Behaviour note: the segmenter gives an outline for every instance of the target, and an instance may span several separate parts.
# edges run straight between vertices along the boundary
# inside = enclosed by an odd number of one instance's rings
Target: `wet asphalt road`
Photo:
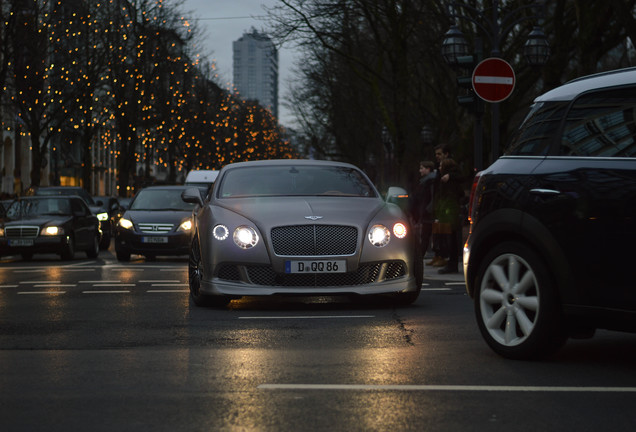
[[[233,302],[226,309],[201,309],[190,303],[187,291],[187,263],[186,259],[146,261],[140,257],[122,266],[108,250],[95,261],[82,258],[62,263],[56,256],[36,256],[32,262],[3,258],[0,262],[0,431],[96,430],[101,431],[235,431],[345,431],[471,431],[632,430],[636,424],[636,335],[600,331],[592,340],[570,341],[554,360],[543,362],[514,362],[497,357],[481,339],[460,277],[426,279],[421,295],[412,307],[395,308],[376,303],[362,304],[339,298],[248,298]]]

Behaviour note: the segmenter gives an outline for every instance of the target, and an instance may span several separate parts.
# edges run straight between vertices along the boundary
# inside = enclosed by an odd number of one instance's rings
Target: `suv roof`
[[[560,101],[566,101],[571,100],[582,93],[591,90],[614,87],[636,83],[636,67],[632,67],[590,75],[575,79],[566,83],[559,87],[545,93],[535,99],[535,102]]]

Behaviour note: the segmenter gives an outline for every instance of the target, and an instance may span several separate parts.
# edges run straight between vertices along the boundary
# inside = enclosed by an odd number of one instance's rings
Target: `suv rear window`
[[[630,87],[596,92],[583,95],[575,101],[568,113],[561,141],[560,153],[569,156],[625,157],[636,157],[636,144],[635,140],[636,132],[636,87]]]
[[[505,152],[506,155],[531,156],[547,155],[549,151],[551,143],[560,126],[568,102],[540,102],[533,105],[517,132],[513,137],[510,145]]]

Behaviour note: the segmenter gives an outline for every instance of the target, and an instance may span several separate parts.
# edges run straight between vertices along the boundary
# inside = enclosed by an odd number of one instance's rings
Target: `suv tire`
[[[567,339],[559,306],[559,302],[552,279],[543,260],[531,249],[522,243],[509,241],[499,244],[486,255],[479,268],[475,285],[474,305],[479,328],[483,337],[493,350],[504,357],[514,359],[539,359],[551,355],[563,345]]]

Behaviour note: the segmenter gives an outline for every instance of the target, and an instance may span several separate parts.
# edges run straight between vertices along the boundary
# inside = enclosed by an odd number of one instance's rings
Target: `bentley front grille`
[[[297,226],[286,226],[273,228],[271,231],[271,237],[274,253],[279,256],[320,256],[351,255],[355,253],[357,245],[358,233],[357,228],[350,226],[322,225],[299,225]]]

